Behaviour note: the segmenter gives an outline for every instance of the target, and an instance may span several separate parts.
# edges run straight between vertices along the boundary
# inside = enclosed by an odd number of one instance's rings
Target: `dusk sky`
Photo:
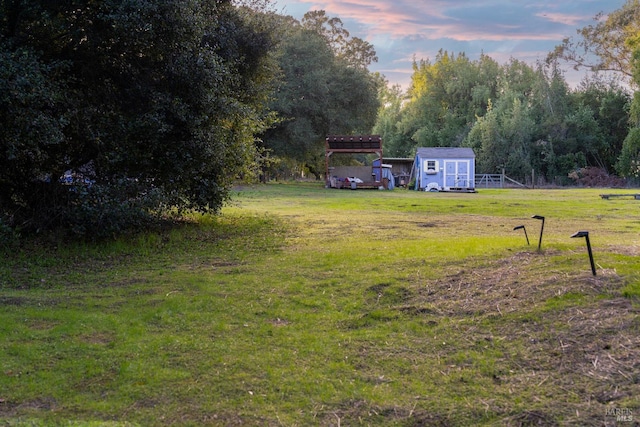
[[[606,14],[623,7],[625,0],[448,0],[275,0],[277,12],[300,19],[309,10],[325,10],[328,16],[340,18],[351,35],[364,39],[373,45],[380,60],[370,67],[370,71],[377,71],[384,75],[391,84],[399,84],[405,89],[409,86],[413,59],[429,59],[433,62],[440,48],[455,54],[463,52],[473,61],[483,52],[503,65],[512,58],[524,61],[532,65],[538,60],[543,60],[565,37],[576,36],[576,30],[595,23],[594,18],[600,11]],[[566,79],[573,86],[581,81],[581,77],[567,68]]]

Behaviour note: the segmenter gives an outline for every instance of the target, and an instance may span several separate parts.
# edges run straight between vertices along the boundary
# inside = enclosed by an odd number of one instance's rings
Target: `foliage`
[[[406,111],[399,125],[399,131],[414,142],[418,146],[460,146],[478,115],[484,114],[490,99],[495,99],[496,95],[499,68],[496,62],[484,54],[478,61],[471,61],[463,54],[453,55],[441,50],[432,65],[430,61],[414,62],[414,73],[409,91],[410,101],[406,106]]]
[[[592,129],[576,129],[576,133],[592,135],[585,142],[584,146],[588,152],[588,160],[593,164],[610,172],[614,172],[614,166],[621,151],[623,142],[629,129],[629,110],[631,103],[629,92],[614,82],[593,79],[584,81],[573,96],[574,102],[578,104],[579,108],[587,108],[591,117],[586,120],[593,120],[592,124],[588,126]]]
[[[0,147],[3,153],[0,171],[0,205],[11,226],[33,231],[65,224],[74,207],[89,203],[91,199],[76,205],[78,194],[70,194],[70,188],[59,182],[65,171],[80,172],[94,183],[92,191],[113,195],[115,204],[140,207],[143,215],[142,205],[132,200],[145,197],[150,191],[163,193],[162,203],[151,208],[175,205],[180,209],[219,210],[228,197],[231,182],[238,173],[245,172],[255,157],[254,134],[263,130],[268,122],[265,110],[273,68],[268,55],[273,45],[272,29],[261,23],[250,9],[233,7],[229,1],[209,2],[131,0],[99,2],[2,2],[0,29],[1,92]],[[123,179],[136,180],[138,193],[120,195],[117,188]],[[85,224],[88,236],[98,232]]]
[[[6,219],[0,217],[0,253],[10,249],[18,242],[19,236],[15,229],[11,227]]]
[[[283,29],[277,57],[281,72],[274,98],[270,104],[270,109],[277,113],[279,121],[261,137],[265,147],[271,150],[275,156],[288,158],[304,165],[318,178],[324,170],[324,141],[327,134],[348,134],[369,133],[374,123],[378,105],[377,95],[378,81],[365,67],[372,59],[373,52],[371,46],[363,46],[349,37],[338,18],[327,19],[323,11],[306,14],[302,24],[289,17],[276,18]],[[363,62],[362,57],[370,58]],[[353,50],[356,45],[361,48]]]
[[[606,170],[595,167],[586,167],[575,171],[569,174],[569,178],[575,181],[577,185],[584,187],[623,187],[625,184],[625,180],[619,177],[610,175]]]
[[[115,237],[129,231],[150,230],[159,225],[162,221],[171,219],[172,202],[167,200],[166,194],[157,188],[151,188],[136,181],[128,179],[123,179],[113,186],[95,186],[75,185],[68,194],[70,202],[67,208],[59,213],[63,229],[68,230],[77,237],[90,236],[96,238]],[[127,194],[131,197],[122,197]]]
[[[628,78],[633,74],[631,61],[632,57],[632,50],[626,41],[630,38],[636,36],[640,30],[640,0],[627,0],[622,7],[606,16],[600,12],[594,19],[597,24],[578,29],[579,39],[567,38],[548,57],[553,58],[559,58],[569,62],[575,69],[586,68],[594,72],[605,71],[610,71],[618,73]]]
[[[316,10],[305,13],[301,21],[302,27],[322,36],[333,52],[338,60],[346,62],[349,66],[364,69],[372,63],[378,60],[374,47],[369,42],[357,37],[352,37],[348,31],[344,27],[340,17],[329,18],[324,10]]]
[[[640,128],[636,127],[631,129],[624,142],[618,163],[616,165],[617,170],[621,176],[638,178],[640,175]]]
[[[263,138],[264,144],[278,156],[287,157],[314,164],[323,156],[319,143],[330,130],[328,114],[331,94],[329,86],[332,82],[333,54],[324,40],[315,33],[298,27],[290,30],[286,37],[279,46],[279,60],[282,77],[275,96],[270,108],[278,113],[281,121],[274,128],[267,131]]]
[[[631,128],[623,143],[616,168],[618,172],[623,176],[637,179],[640,175],[640,93],[636,91],[632,100],[630,110],[630,120]],[[626,47],[632,50],[631,71],[633,81],[636,85],[640,85],[640,36],[637,32],[626,39]],[[637,0],[634,4],[638,5]]]
[[[375,125],[372,131],[372,134],[381,135],[384,145],[385,156],[392,157],[412,157],[414,153],[412,140],[398,131],[398,127],[403,115],[403,104],[406,99],[406,96],[399,85],[389,86],[383,76],[378,76],[382,80],[378,85],[379,89],[378,96],[380,106],[378,111]]]
[[[428,59],[415,63],[411,86],[405,100],[403,94],[381,93],[380,98],[384,105],[379,113],[376,129],[384,135],[395,155],[411,157],[418,146],[470,146],[476,151],[477,170],[486,173],[497,173],[504,169],[509,176],[525,181],[533,169],[540,180],[557,184],[571,184],[567,174],[584,167],[597,167],[613,174],[628,127],[630,96],[615,80],[606,80],[597,76],[586,78],[576,90],[570,90],[556,61],[541,62],[534,67],[514,59],[501,66],[485,54],[474,62],[462,54],[455,56],[441,50],[432,64]]]

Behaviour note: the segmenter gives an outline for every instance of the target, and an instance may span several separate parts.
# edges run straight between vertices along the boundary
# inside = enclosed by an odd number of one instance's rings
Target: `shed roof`
[[[472,148],[466,147],[418,147],[417,150],[417,156],[424,158],[475,158],[475,154]]]

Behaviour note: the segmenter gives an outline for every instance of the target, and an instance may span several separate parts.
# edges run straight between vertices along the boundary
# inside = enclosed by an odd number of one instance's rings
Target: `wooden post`
[[[532,189],[536,188],[535,187],[535,172],[533,168],[532,169]]]

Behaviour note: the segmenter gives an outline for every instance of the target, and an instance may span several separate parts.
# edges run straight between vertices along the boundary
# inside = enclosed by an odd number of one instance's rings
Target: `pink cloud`
[[[525,11],[525,7],[515,8],[513,16],[513,22],[495,21],[495,9],[480,9],[481,2],[475,3],[474,7],[482,10],[483,16],[460,17],[468,8],[468,2],[452,1],[429,1],[422,4],[407,0],[386,1],[364,0],[353,0],[347,1],[329,0],[322,2],[315,0],[300,0],[300,2],[309,3],[311,10],[325,10],[329,16],[337,16],[344,20],[353,20],[363,27],[369,40],[376,34],[384,34],[394,39],[408,38],[413,39],[417,38],[429,40],[446,39],[461,41],[483,40],[496,41],[508,39],[535,40],[558,40],[569,35],[556,29],[551,31],[541,31],[526,15],[537,17],[540,21],[566,25],[574,25],[586,17],[559,13],[535,14],[515,13]]]
[[[570,14],[547,12],[542,12],[534,15],[550,22],[556,23],[569,26],[578,26],[582,23],[587,21],[593,17],[591,16],[580,15],[574,14]]]

